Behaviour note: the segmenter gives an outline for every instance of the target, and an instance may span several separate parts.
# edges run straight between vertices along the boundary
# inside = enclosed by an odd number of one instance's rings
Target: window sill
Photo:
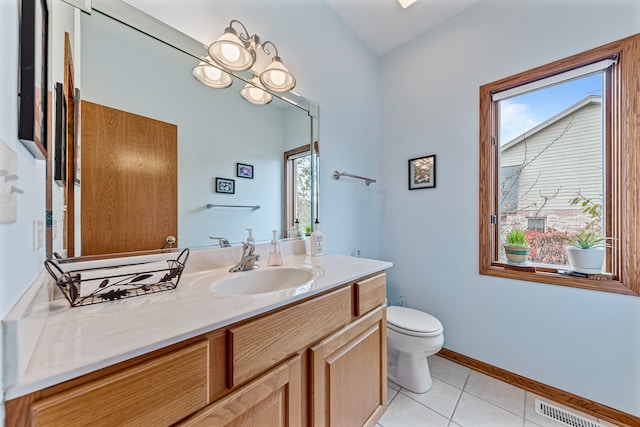
[[[621,281],[617,280],[599,280],[577,277],[563,275],[556,272],[536,270],[536,272],[526,271],[521,271],[505,268],[504,264],[494,263],[494,265],[480,267],[480,274],[496,277],[555,285],[571,287],[604,292],[615,293],[629,295],[637,295]]]

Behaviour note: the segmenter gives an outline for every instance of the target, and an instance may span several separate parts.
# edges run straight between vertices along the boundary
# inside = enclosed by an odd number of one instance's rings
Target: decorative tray
[[[79,269],[69,269],[65,271],[63,267],[74,266],[70,263],[65,265],[49,260],[45,261],[45,267],[67,299],[72,307],[99,303],[176,289],[189,255],[189,249],[186,248],[174,259],[133,264],[126,264],[106,267]]]

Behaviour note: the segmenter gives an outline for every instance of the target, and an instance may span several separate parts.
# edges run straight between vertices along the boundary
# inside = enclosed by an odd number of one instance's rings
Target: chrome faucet
[[[210,236],[209,238],[213,240],[218,240],[220,245],[220,247],[224,248],[225,247],[229,247],[231,246],[228,240],[228,239],[221,237],[214,237]]]
[[[228,271],[231,272],[247,271],[252,270],[256,267],[255,262],[259,260],[260,256],[254,253],[255,251],[255,245],[251,243],[243,243],[243,254],[241,260],[233,267]]]

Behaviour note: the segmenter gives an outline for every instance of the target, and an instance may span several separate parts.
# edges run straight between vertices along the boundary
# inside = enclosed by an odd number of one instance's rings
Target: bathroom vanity
[[[7,390],[6,426],[60,425],[178,425],[193,426],[242,425],[335,425],[375,425],[386,408],[386,339],[385,272],[391,263],[341,256],[312,257],[297,255],[284,259],[287,267],[303,266],[322,271],[311,285],[297,291],[291,289],[242,295],[217,295],[207,283],[224,274],[228,267],[186,274],[175,291],[84,307],[51,308],[28,367]]]

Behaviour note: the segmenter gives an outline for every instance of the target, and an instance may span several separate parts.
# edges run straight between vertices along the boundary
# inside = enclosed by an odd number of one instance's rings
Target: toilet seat
[[[439,335],[443,333],[443,327],[439,320],[430,314],[414,309],[403,307],[392,306],[387,308],[387,327],[396,332],[417,337],[427,337]]]

